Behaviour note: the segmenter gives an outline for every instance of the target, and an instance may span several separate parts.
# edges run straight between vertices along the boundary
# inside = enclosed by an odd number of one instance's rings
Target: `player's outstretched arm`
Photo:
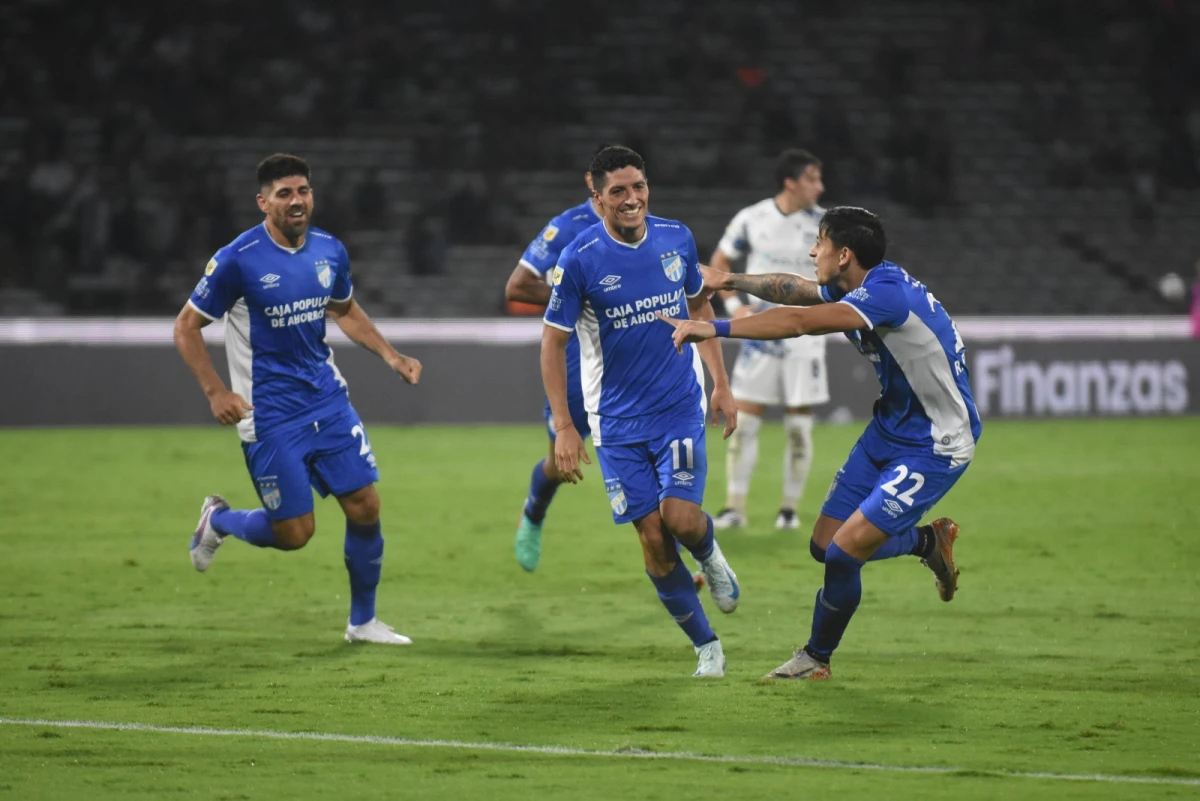
[[[797,275],[786,273],[779,273],[752,275],[720,271],[710,267],[701,267],[705,288],[714,291],[738,290],[770,302],[794,306],[812,306],[824,303],[817,283]]]
[[[736,319],[750,314],[754,311],[742,302],[736,290],[730,289],[716,289],[722,300],[729,317]],[[728,274],[732,273],[732,262],[719,247],[713,254],[709,265],[700,265],[701,272],[706,278],[706,289],[714,289],[708,286],[707,275],[711,272]]]
[[[720,344],[715,342],[700,342],[697,347],[702,360],[705,364],[714,383],[714,387],[710,404],[713,424],[717,424],[720,417],[724,416],[725,426],[722,438],[727,439],[737,429],[737,404],[732,394]],[[706,292],[688,300],[689,315],[695,320],[712,320],[715,316]]]
[[[679,320],[659,315],[660,319],[675,327],[673,338],[678,350],[689,342],[696,343],[712,339],[719,335],[734,338],[762,340],[775,340],[807,335],[854,331],[870,327],[863,316],[852,306],[846,303],[833,303],[813,308],[777,308],[749,317],[732,321],[721,321],[717,324],[695,320]],[[718,324],[723,328],[723,333],[718,332]]]
[[[408,383],[414,385],[419,382],[422,366],[418,360],[400,354],[385,339],[363,309],[352,297],[340,303],[328,303],[327,314],[332,317],[348,338],[379,356]]]
[[[568,404],[566,350],[571,333],[549,324],[544,324],[541,351],[541,368],[544,387],[550,406],[556,432],[555,445],[555,463],[560,474],[571,483],[576,483],[584,478],[578,462],[591,463],[580,435],[573,423]]]
[[[513,302],[520,302],[534,304],[543,306],[548,304],[551,293],[551,288],[543,277],[537,275],[530,269],[519,263],[515,268],[505,287],[506,300]]]
[[[213,416],[223,425],[234,425],[245,417],[245,412],[254,408],[239,395],[229,390],[215,370],[200,330],[211,322],[188,303],[177,316],[174,327],[174,341],[178,351],[197,380],[209,401]]]

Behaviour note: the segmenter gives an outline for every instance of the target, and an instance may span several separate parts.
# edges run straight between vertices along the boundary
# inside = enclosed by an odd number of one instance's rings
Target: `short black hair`
[[[591,159],[593,160],[602,152],[607,149],[617,147],[623,147],[617,143],[611,142],[602,142],[592,151]]]
[[[311,178],[309,166],[305,160],[297,156],[281,153],[276,153],[262,160],[257,167],[257,177],[260,187],[271,186],[275,181],[285,178],[300,175],[307,179]]]
[[[612,145],[603,148],[594,155],[589,171],[597,191],[603,188],[606,177],[608,173],[630,166],[637,168],[645,175],[645,166],[644,161],[640,155],[631,149],[620,145]]]
[[[781,152],[776,161],[775,176],[778,189],[783,190],[786,179],[798,179],[807,167],[811,165],[821,168],[823,163],[810,152],[803,149],[791,148]]]
[[[878,216],[862,207],[839,206],[828,210],[823,217],[819,225],[819,232],[833,243],[839,249],[844,247],[853,252],[860,265],[868,270],[878,265],[883,261],[886,251],[887,242],[882,222]]]

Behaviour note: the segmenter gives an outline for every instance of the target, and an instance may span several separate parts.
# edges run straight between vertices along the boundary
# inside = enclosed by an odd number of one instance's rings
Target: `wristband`
[[[555,426],[555,432],[557,433],[562,431],[569,427],[573,427],[573,421],[560,426]]]
[[[746,306],[736,294],[726,299],[723,299],[724,308],[727,314],[732,316],[734,314],[741,308]]]
[[[717,337],[729,337],[730,333],[731,321],[727,320],[712,320],[711,323],[714,327]]]

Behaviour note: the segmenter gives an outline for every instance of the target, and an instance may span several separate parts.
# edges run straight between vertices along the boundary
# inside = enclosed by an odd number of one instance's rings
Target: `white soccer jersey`
[[[825,210],[818,206],[786,215],[781,212],[773,198],[767,198],[738,212],[728,226],[718,246],[721,252],[731,260],[746,256],[746,273],[755,274],[782,272],[792,273],[816,280],[815,266],[808,253],[817,239],[818,227]]]
[[[768,406],[809,407],[829,402],[829,392],[825,366],[825,337],[817,336],[770,342],[744,341],[734,369],[731,388],[736,399]],[[746,273],[757,274],[785,272],[796,274],[811,280],[816,280],[815,265],[809,253],[817,238],[819,225],[825,210],[818,206],[784,215],[772,197],[738,211],[717,246],[730,260],[746,256]],[[758,309],[775,305],[752,299]]]

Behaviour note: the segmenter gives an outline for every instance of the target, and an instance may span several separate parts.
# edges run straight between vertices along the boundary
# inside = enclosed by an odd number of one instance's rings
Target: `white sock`
[[[758,456],[758,432],[763,419],[759,416],[739,411],[738,420],[738,427],[730,438],[728,444],[726,461],[727,483],[727,505],[745,515],[745,500],[749,489],[751,476]]]
[[[815,418],[810,414],[784,414],[785,439],[782,508],[797,509],[809,473],[812,460],[812,432]]]

